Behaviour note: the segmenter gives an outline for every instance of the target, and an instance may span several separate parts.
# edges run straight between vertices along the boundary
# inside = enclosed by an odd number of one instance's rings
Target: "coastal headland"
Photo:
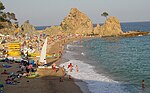
[[[61,65],[65,45],[74,41],[89,38],[118,37],[129,37],[138,36],[149,35],[150,32],[136,31],[123,32],[121,28],[119,20],[115,17],[110,16],[108,19],[106,19],[105,23],[102,25],[97,24],[97,26],[93,28],[93,24],[89,17],[85,14],[80,11],[76,8],[72,8],[69,13],[60,24],[59,26],[52,26],[47,28],[43,30],[37,30],[27,21],[19,27],[15,28],[13,24],[11,27],[7,28],[0,29],[0,38],[1,42],[0,49],[3,49],[8,51],[9,53],[9,45],[13,42],[15,42],[20,43],[21,49],[23,49],[27,48],[31,49],[28,56],[30,60],[34,60],[37,66],[38,64],[40,53],[46,37],[48,38],[47,53],[47,58],[46,60],[48,65],[56,64],[58,67],[60,63]],[[39,93],[82,93],[82,92],[78,86],[74,83],[74,79],[72,77],[71,80],[67,74],[64,78],[64,74],[65,72],[62,67],[59,67],[58,71],[56,72],[52,70],[54,69],[48,68],[41,68],[35,67],[36,71],[36,74],[40,75],[36,78],[17,78],[17,84],[13,85],[9,85],[5,84],[5,81],[8,76],[9,75],[0,75],[0,80],[4,85],[4,91],[7,93]],[[15,73],[21,69],[20,67],[19,69],[20,64],[13,61],[14,62],[6,63],[12,67],[8,68],[4,68],[3,65],[6,62],[0,62],[0,73],[2,73],[5,69],[9,72],[11,72]],[[18,57],[20,56],[13,56],[7,55],[7,57],[19,58]],[[1,57],[5,59],[5,57],[2,53]],[[64,81],[61,81],[62,77]],[[81,82],[80,79],[79,82]]]

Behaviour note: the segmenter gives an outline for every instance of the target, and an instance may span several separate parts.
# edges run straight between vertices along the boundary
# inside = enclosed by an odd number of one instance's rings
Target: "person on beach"
[[[68,79],[72,79],[70,75],[68,75]]]
[[[30,63],[28,67],[29,71],[30,72],[34,72],[33,65]]]
[[[56,72],[57,72],[56,68],[56,64],[54,63],[53,62],[52,67],[53,71]]]
[[[62,71],[63,77],[66,75],[64,66],[63,64]]]
[[[78,66],[76,64],[76,72],[80,71],[78,70]]]
[[[61,50],[60,52],[59,50],[59,58],[61,58],[62,54]]]
[[[28,59],[28,50],[25,54],[25,58]]]
[[[145,87],[145,84],[143,79],[142,81],[142,89],[146,88]]]
[[[68,66],[68,67],[70,70],[71,73],[73,69],[73,66],[71,62]]]
[[[4,70],[1,74],[10,74],[6,71],[8,70]]]
[[[59,79],[59,82],[63,82],[63,78],[61,76]]]

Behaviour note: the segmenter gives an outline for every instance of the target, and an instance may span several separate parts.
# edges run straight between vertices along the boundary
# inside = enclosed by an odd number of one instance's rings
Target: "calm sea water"
[[[150,93],[150,60],[149,62],[150,56],[150,44],[149,39],[150,41],[150,36],[140,36],[142,37],[126,38],[111,38],[95,39],[89,40],[82,43],[84,48],[84,53],[86,54],[86,58],[90,60],[88,63],[95,66],[95,68],[98,73],[102,73],[112,79],[116,81],[118,81],[126,86],[127,90],[131,92],[132,93],[137,93],[141,91],[141,81],[144,80],[145,80],[145,85],[146,87],[144,92],[142,93]]]
[[[150,22],[129,22],[127,23],[121,23],[122,30],[123,30],[124,32],[133,30],[136,31],[134,30],[141,31],[150,31]],[[42,30],[48,27],[51,27],[49,26],[35,26],[35,29],[38,30]],[[92,25],[95,27],[96,25],[97,24]]]
[[[38,30],[43,30],[47,28],[47,27],[51,27],[49,26],[35,26],[35,29]]]
[[[150,35],[146,36],[142,36],[126,38],[103,38],[91,39],[73,42],[73,43],[67,45],[65,51],[66,51],[62,58],[64,58],[70,60],[60,65],[60,67],[64,65],[69,74],[75,78],[84,81],[87,87],[78,81],[76,82],[81,88],[85,93],[87,93],[86,88],[88,88],[91,93],[150,93]],[[122,23],[121,25],[122,29],[124,32],[132,30],[145,31],[150,31],[150,22],[133,22],[131,23]],[[69,72],[67,65],[72,62],[75,68],[77,64],[79,68],[79,72],[76,72],[74,68],[73,72]],[[141,84],[142,80],[145,80],[145,87],[144,91],[141,87]]]

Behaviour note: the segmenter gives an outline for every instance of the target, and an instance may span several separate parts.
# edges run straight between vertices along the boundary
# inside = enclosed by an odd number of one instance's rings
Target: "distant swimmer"
[[[76,72],[80,71],[78,70],[78,66],[76,64]]]
[[[145,87],[145,84],[143,79],[142,81],[142,89],[146,88]]]

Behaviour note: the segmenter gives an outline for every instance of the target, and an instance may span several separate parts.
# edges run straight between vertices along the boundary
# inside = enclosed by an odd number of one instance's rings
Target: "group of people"
[[[68,66],[68,68],[70,71],[71,73],[73,69],[73,64],[71,62]],[[80,71],[78,69],[78,65],[75,66],[76,72]]]
[[[59,81],[62,82],[63,82],[63,80],[66,75],[68,76],[68,79],[72,79],[71,75],[68,75],[67,74],[65,70],[65,66],[63,65],[62,69],[61,67],[62,73],[62,77],[59,78]],[[67,70],[68,68],[71,73],[73,70],[73,65],[74,64],[70,63],[67,68]],[[79,72],[77,64],[75,67],[77,73],[78,72]]]

